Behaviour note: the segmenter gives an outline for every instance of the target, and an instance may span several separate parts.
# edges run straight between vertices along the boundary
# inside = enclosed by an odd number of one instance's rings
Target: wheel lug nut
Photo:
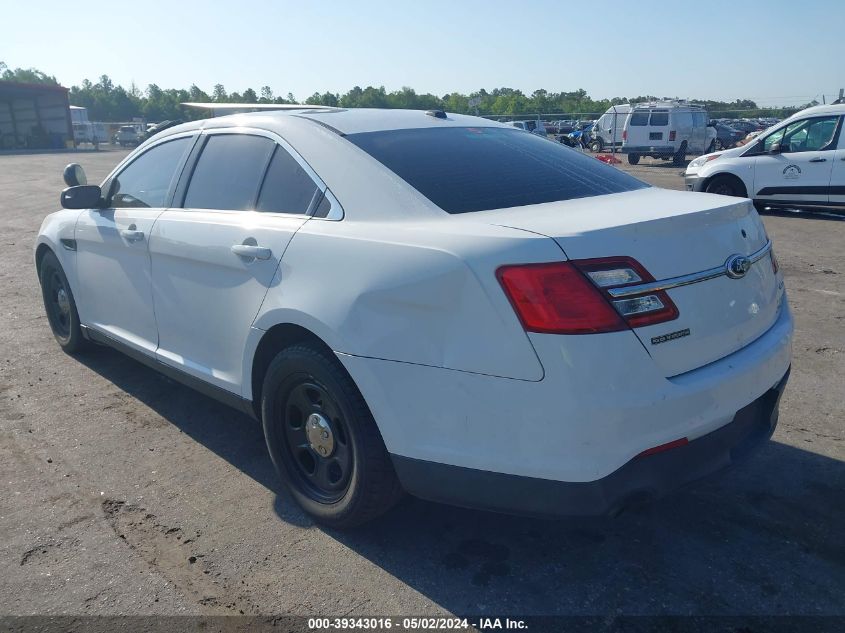
[[[327,431],[323,430],[325,431],[322,431],[322,438],[324,439],[328,439],[329,435]]]

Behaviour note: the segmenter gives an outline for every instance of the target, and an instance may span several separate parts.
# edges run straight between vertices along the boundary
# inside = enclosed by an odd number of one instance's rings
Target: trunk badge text
[[[752,265],[752,261],[746,256],[737,254],[730,257],[725,264],[726,273],[729,278],[738,279],[744,277]]]
[[[655,345],[669,341],[675,340],[686,336],[690,335],[690,328],[685,329],[673,332],[663,335],[651,338],[651,344]]]

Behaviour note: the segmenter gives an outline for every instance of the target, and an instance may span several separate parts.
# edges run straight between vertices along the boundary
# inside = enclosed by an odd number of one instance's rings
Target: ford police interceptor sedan
[[[770,437],[777,421],[778,402],[790,368],[792,321],[771,243],[750,200],[656,189],[590,157],[532,134],[484,119],[435,111],[313,109],[237,115],[183,124],[154,136],[130,154],[99,186],[87,185],[80,166],[68,166],[61,210],[46,217],[37,239],[35,258],[49,322],[60,346],[70,354],[103,343],[260,419],[273,463],[295,499],[316,519],[338,528],[358,524],[385,512],[403,493],[471,507],[547,515],[610,514],[727,466]]]

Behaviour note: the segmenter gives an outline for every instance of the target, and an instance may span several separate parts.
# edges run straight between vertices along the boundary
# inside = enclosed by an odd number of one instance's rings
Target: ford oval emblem
[[[746,256],[737,254],[730,257],[725,264],[726,272],[727,276],[733,279],[743,278],[751,267],[752,263],[750,259]]]

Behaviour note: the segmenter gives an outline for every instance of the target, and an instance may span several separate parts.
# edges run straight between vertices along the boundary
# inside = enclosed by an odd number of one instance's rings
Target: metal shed
[[[0,81],[0,150],[9,149],[37,149],[64,148],[73,137],[68,98],[68,89],[58,85],[21,83],[5,81]]]

